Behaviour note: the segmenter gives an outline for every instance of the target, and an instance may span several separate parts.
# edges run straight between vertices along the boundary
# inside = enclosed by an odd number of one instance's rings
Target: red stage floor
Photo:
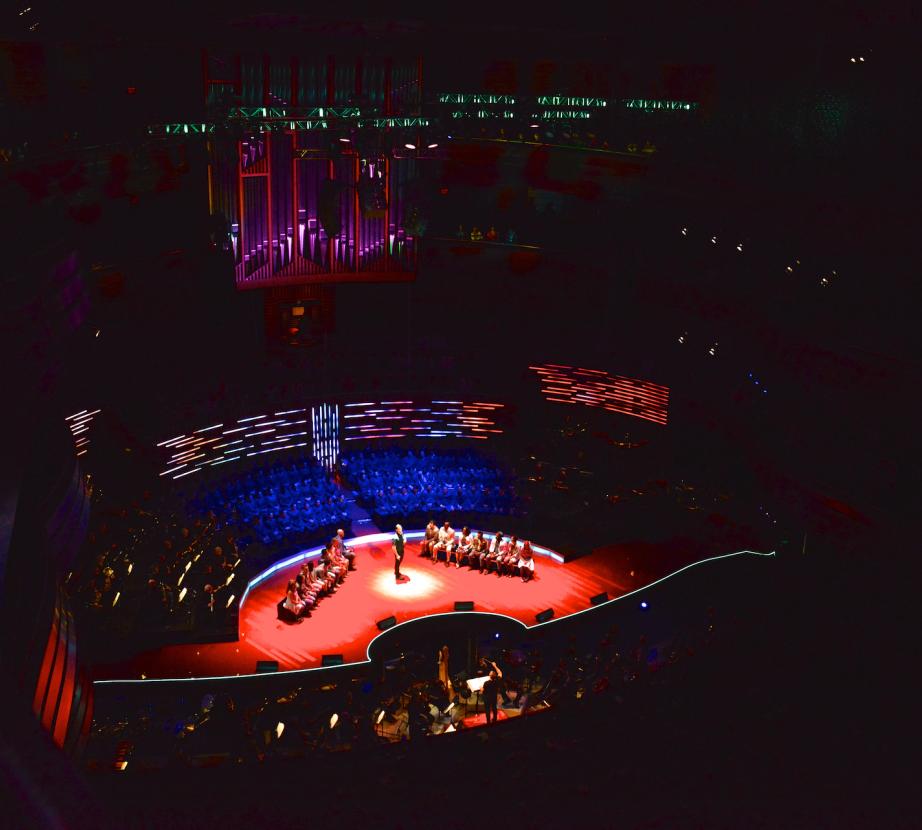
[[[368,644],[378,635],[377,621],[394,615],[399,623],[453,610],[455,601],[474,600],[476,611],[503,614],[531,627],[538,612],[553,607],[556,620],[589,607],[589,597],[605,591],[613,598],[640,588],[689,564],[726,551],[706,550],[688,539],[676,538],[664,543],[631,542],[611,546],[564,565],[544,556],[536,558],[536,579],[526,584],[516,578],[482,574],[467,568],[458,569],[417,557],[418,542],[410,542],[402,571],[406,581],[395,585],[392,552],[388,543],[355,544],[357,568],[334,595],[324,599],[311,618],[298,625],[288,625],[276,620],[276,604],[284,595],[287,580],[297,574],[297,565],[277,572],[251,590],[239,615],[239,642],[164,647],[138,655],[128,662],[96,667],[95,679],[181,678],[254,673],[257,660],[278,660],[280,671],[320,667],[322,654],[342,654],[346,663],[366,660]]]

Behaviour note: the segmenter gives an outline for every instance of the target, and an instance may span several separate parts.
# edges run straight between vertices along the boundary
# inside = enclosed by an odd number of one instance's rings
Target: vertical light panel
[[[330,404],[324,403],[311,408],[313,439],[313,455],[326,470],[333,470],[338,460],[340,451],[339,428],[339,404]]]

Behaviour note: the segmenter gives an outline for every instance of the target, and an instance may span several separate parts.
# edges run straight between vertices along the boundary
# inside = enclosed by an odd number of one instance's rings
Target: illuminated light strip
[[[259,420],[266,417],[264,414],[259,416],[254,416],[246,418],[237,419],[237,423],[245,423],[251,421]]]
[[[381,401],[382,405],[404,405],[408,404],[411,405],[414,403],[411,401]]]
[[[764,557],[776,557],[776,551],[765,553],[747,550],[744,550],[703,559],[685,566],[647,585],[599,604],[546,622],[529,625],[514,617],[498,612],[457,612],[453,611],[427,615],[404,621],[377,635],[366,645],[366,659],[352,663],[344,663],[340,666],[290,670],[283,674],[300,674],[319,671],[329,672],[336,669],[369,664],[372,647],[377,639],[399,627],[441,616],[449,617],[461,614],[478,614],[483,616],[505,618],[517,624],[525,630],[555,624],[583,614],[598,612],[601,608],[627,599],[666,581],[691,568],[713,562],[745,555]],[[93,685],[192,682],[203,680],[241,680],[264,677],[256,673],[244,675],[223,675],[206,677],[96,680]],[[321,556],[322,548],[318,547],[298,554],[275,564],[252,580],[240,600],[239,608],[241,609],[250,591],[263,581],[280,570],[291,567],[302,561]],[[346,544],[352,546],[388,541],[394,537],[389,533],[380,533],[348,540]],[[423,538],[424,531],[403,534],[406,539]],[[533,544],[532,552],[547,551]]]
[[[242,451],[248,449],[252,449],[256,445],[245,445],[247,446],[237,447],[227,450],[222,451],[225,456],[226,455]]]
[[[349,407],[368,406],[372,406],[375,404],[372,402],[366,402],[364,403],[356,403],[344,404],[344,407]]]
[[[233,457],[217,459],[210,462],[211,466],[216,466],[216,465],[232,461],[239,460],[240,456],[233,456]]]
[[[435,404],[446,405],[446,404],[450,405],[454,404],[455,405],[460,405],[464,403],[461,401],[449,401],[433,400],[432,403]]]
[[[81,410],[81,411],[72,415],[68,416],[65,417],[65,420],[70,420],[78,417],[85,414],[89,410]]]
[[[176,476],[172,476],[174,480],[199,471],[200,468],[196,467]]]
[[[212,449],[218,449],[220,448],[232,446],[239,443],[242,443],[244,439],[237,439],[237,440],[220,444],[216,444]]]
[[[181,453],[175,454],[170,458],[173,463],[180,460],[188,460],[189,457],[195,454],[197,450],[193,448],[188,450]]]
[[[299,409],[296,409],[284,411],[276,412],[273,414],[276,416],[283,415],[296,414],[307,411],[303,408]]]
[[[247,433],[244,437],[248,439],[260,435],[271,433],[276,431],[274,427],[270,429],[252,433]]]
[[[219,435],[218,437],[205,441],[201,441],[197,442],[197,447],[201,447],[206,446],[222,439]]]
[[[170,474],[179,470],[187,466],[185,463],[171,469],[168,469],[158,474],[162,477],[165,475]]]
[[[78,457],[83,455],[88,451],[85,449],[78,451],[76,455],[77,455]]]
[[[241,431],[251,428],[244,426],[246,427],[241,427],[223,431],[222,434],[226,435],[235,433]]]
[[[182,446],[191,442],[195,442],[197,439],[193,436],[180,441],[173,446],[178,447]]]
[[[161,442],[157,444],[158,447],[165,446],[172,446],[172,445],[186,437],[184,434],[174,438],[166,440],[168,441]]]
[[[221,423],[194,431],[197,433],[202,433],[206,432],[222,427],[224,423]]]
[[[362,413],[363,414],[356,414],[344,415],[343,418],[362,418],[366,417],[366,414]]]

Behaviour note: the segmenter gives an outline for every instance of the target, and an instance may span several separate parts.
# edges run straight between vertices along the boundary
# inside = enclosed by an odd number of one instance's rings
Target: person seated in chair
[[[472,540],[471,547],[471,551],[469,555],[469,563],[472,568],[482,569],[482,558],[488,553],[488,544],[484,537],[483,531],[478,531],[477,535]]]
[[[434,557],[433,547],[438,542],[439,530],[433,519],[430,519],[425,529],[425,536],[420,548],[420,556]]]
[[[346,546],[344,540],[345,534],[344,529],[340,528],[337,532],[335,539],[339,554],[347,560],[348,564],[348,570],[352,571],[356,570],[355,565],[355,554],[353,549]]]
[[[323,581],[314,573],[314,563],[306,559],[302,564],[299,573],[304,578],[303,581],[309,591],[314,598],[316,604],[322,596],[324,587]]]
[[[339,536],[333,536],[328,546],[331,561],[334,567],[339,570],[340,582],[344,581],[348,570],[348,561],[341,552],[338,544]]]
[[[310,612],[300,598],[297,591],[297,586],[295,580],[289,580],[286,592],[286,599],[284,605],[285,609],[289,611],[297,617],[300,623],[302,615],[309,616]]]
[[[519,552],[517,536],[513,535],[509,540],[509,544],[505,553],[497,564],[498,575],[511,575],[516,571],[518,566]]]
[[[298,596],[307,608],[314,608],[316,601],[316,595],[312,593],[309,584],[300,572],[295,578]]]
[[[472,549],[472,541],[469,528],[463,527],[457,546],[453,554],[455,561],[456,568],[460,568],[460,565],[469,564],[470,560],[470,556]]]
[[[490,572],[497,569],[498,565],[498,561],[504,554],[507,548],[507,543],[504,539],[502,532],[497,532],[490,544],[489,550],[486,556],[481,558],[481,572]]]
[[[447,519],[438,533],[438,540],[434,548],[434,553],[433,557],[434,561],[438,561],[440,554],[444,552],[446,566],[448,563],[448,559],[455,543],[455,531],[450,527],[450,523]]]
[[[534,578],[535,564],[530,543],[526,540],[523,545],[520,557],[518,563],[518,571],[524,583]]]

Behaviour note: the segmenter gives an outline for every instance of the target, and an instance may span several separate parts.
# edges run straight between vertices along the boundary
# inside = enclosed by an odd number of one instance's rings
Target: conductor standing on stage
[[[403,527],[398,523],[395,528],[397,534],[392,541],[392,546],[394,551],[395,561],[394,567],[395,575],[395,579],[398,584],[401,581],[400,564],[404,556],[405,539],[403,533]]]

